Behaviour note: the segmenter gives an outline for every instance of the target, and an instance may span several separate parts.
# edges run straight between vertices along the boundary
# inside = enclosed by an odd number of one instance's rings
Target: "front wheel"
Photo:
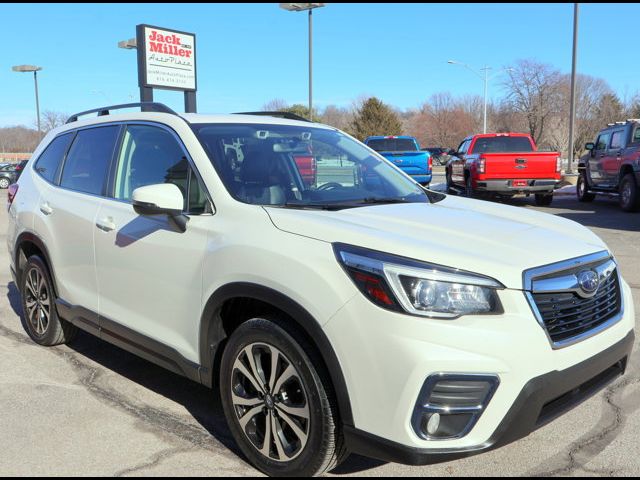
[[[9,179],[5,178],[0,178],[0,189],[6,189],[10,186],[10,182]]]
[[[588,191],[588,185],[584,171],[579,176],[577,182],[576,189],[577,197],[580,202],[592,202],[595,198],[595,194]]]
[[[345,455],[334,394],[329,380],[323,373],[311,347],[291,331],[285,330],[277,318],[254,318],[241,325],[231,336],[223,354],[220,377],[220,390],[224,411],[232,433],[240,448],[253,465],[270,476],[315,476],[334,468]]]
[[[633,174],[629,173],[624,176],[620,185],[620,205],[623,210],[629,212],[634,212],[640,210],[640,193]]]
[[[541,206],[550,206],[553,200],[553,194],[535,194],[535,201],[536,205]]]

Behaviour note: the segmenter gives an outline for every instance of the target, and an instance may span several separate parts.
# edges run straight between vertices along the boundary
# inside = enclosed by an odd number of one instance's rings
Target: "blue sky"
[[[117,41],[135,37],[135,24],[144,23],[197,33],[198,105],[199,112],[228,112],[260,109],[268,101],[277,97],[292,103],[307,103],[307,16],[281,10],[276,3],[250,4],[128,4],[1,4],[2,36],[5,40],[0,61],[0,125],[33,124],[35,105],[32,75],[10,71],[13,64],[36,64],[45,67],[39,75],[41,109],[71,113],[110,103],[122,103],[138,98],[135,51],[117,49]],[[350,4],[330,3],[314,12],[314,104],[321,108],[329,104],[347,106],[360,95],[376,95],[386,102],[403,109],[419,105],[435,92],[449,91],[455,95],[482,94],[482,81],[462,67],[446,64],[452,58],[479,68],[485,64],[500,68],[526,57],[553,64],[563,72],[570,72],[573,4]],[[634,41],[614,42],[636,30],[640,12],[639,4],[582,4],[581,9],[579,72],[604,78],[622,97],[640,91],[640,69]],[[182,110],[182,94],[157,90],[154,98]],[[490,86],[491,96],[500,96],[500,76]]]

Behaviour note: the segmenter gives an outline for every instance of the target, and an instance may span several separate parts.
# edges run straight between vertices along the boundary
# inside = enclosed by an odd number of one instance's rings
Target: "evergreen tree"
[[[362,141],[368,136],[377,135],[401,135],[403,129],[401,120],[398,116],[391,108],[375,97],[367,99],[357,110],[350,129],[355,137]]]

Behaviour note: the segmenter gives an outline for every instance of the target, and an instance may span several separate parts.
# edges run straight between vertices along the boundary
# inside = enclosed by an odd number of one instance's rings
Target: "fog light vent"
[[[464,436],[471,430],[482,414],[497,389],[499,382],[498,376],[488,375],[437,374],[429,377],[425,382],[417,402],[412,419],[412,424],[415,432],[423,439],[436,440],[460,438]]]

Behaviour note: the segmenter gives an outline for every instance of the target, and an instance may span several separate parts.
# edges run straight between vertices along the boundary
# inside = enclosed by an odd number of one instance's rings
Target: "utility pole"
[[[572,63],[571,86],[570,122],[569,127],[569,145],[567,174],[573,174],[574,149],[575,151],[574,139],[576,108],[576,85],[577,63],[578,22],[579,16],[579,4],[574,2],[574,14],[573,37],[573,50]]]

